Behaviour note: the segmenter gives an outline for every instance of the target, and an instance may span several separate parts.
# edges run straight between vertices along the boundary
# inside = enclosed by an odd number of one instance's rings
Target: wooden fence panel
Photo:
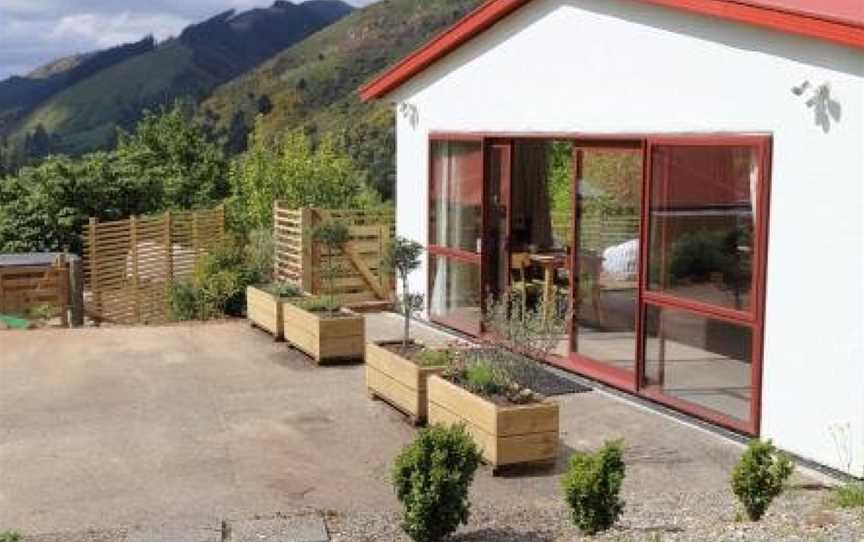
[[[84,276],[85,290],[90,293],[85,300],[86,311],[93,319],[126,324],[152,324],[166,322],[169,318],[170,290],[174,282],[191,276],[199,258],[224,240],[224,206],[213,209],[194,211],[169,211],[161,215],[131,218],[121,221],[101,223],[92,218],[85,228],[82,237],[84,244]]]
[[[315,295],[323,293],[324,251],[311,240],[311,233],[315,227],[327,221],[333,220],[345,223],[349,228],[350,240],[341,252],[335,256],[334,262],[340,271],[336,282],[336,293],[344,304],[348,305],[372,301],[386,301],[391,299],[393,294],[392,278],[384,264],[387,247],[395,234],[395,218],[392,210],[375,211],[353,210],[288,209],[277,202],[274,207],[275,277],[279,280],[295,284],[304,291]]]
[[[25,314],[42,306],[50,306],[58,312],[64,326],[68,325],[69,291],[70,290],[68,261],[61,255],[53,265],[18,266],[5,268],[0,268],[0,313],[9,314]]]

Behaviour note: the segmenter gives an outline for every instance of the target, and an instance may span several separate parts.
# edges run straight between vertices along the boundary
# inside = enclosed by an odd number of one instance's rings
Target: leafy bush
[[[230,175],[233,194],[232,209],[239,220],[249,229],[270,228],[273,222],[273,207],[275,201],[282,201],[291,208],[314,207],[329,209],[354,208],[365,202],[371,201],[362,174],[358,172],[351,158],[339,151],[333,137],[324,136],[316,148],[302,129],[293,130],[280,137],[271,139],[263,135],[260,116],[250,137],[248,151],[232,165]]]
[[[269,283],[273,280],[275,245],[272,229],[257,229],[249,232],[246,248],[246,256],[250,269],[258,275],[263,283]]]
[[[239,239],[230,238],[199,259],[192,279],[175,283],[171,291],[171,303],[172,317],[176,320],[207,320],[224,316],[242,316],[245,310],[245,290],[247,286],[260,282],[260,274],[247,262],[245,247]]]
[[[836,505],[842,508],[864,508],[864,483],[850,483],[834,489],[832,500]]]
[[[611,528],[620,516],[625,504],[619,497],[626,470],[623,460],[623,443],[619,441],[605,443],[603,447],[595,453],[576,453],[571,458],[569,468],[562,481],[565,498],[571,510],[571,516],[574,523],[582,532],[591,535]]]
[[[732,474],[731,483],[733,492],[743,506],[748,518],[753,521],[757,521],[761,519],[774,499],[782,493],[786,482],[792,474],[794,469],[792,462],[786,455],[778,452],[771,441],[762,441],[757,439],[751,441]]]
[[[0,531],[0,542],[17,542],[21,540],[21,534],[15,531]]]
[[[403,507],[402,518],[402,529],[416,542],[437,542],[454,532],[462,524],[467,523],[470,511],[468,493],[480,460],[479,450],[463,426],[434,426],[421,431],[415,440],[403,450],[397,458],[393,470],[393,481],[397,496]]]

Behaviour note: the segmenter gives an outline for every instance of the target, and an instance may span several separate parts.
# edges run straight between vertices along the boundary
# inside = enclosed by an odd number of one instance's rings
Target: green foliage
[[[471,392],[484,396],[489,397],[503,393],[510,383],[510,380],[506,374],[489,361],[481,358],[474,358],[471,362],[467,363],[463,370],[462,385]]]
[[[260,282],[260,276],[247,260],[245,247],[239,239],[230,238],[197,261],[193,279],[174,284],[171,293],[171,303],[172,317],[176,320],[208,320],[225,316],[241,316],[245,310],[245,293],[246,287]]]
[[[316,227],[312,232],[312,240],[325,248],[325,264],[322,272],[325,282],[323,300],[325,305],[332,316],[339,307],[339,301],[336,292],[336,281],[343,271],[336,261],[336,256],[350,239],[350,230],[346,224],[336,221],[328,221]]]
[[[549,355],[567,335],[566,327],[569,311],[567,299],[551,300],[543,299],[529,307],[520,291],[509,291],[496,298],[491,296],[487,301],[483,325],[497,337],[503,338],[514,351],[535,359],[546,359]],[[489,348],[499,348],[495,340],[489,344]]]
[[[425,367],[446,367],[451,363],[452,357],[452,352],[447,349],[440,350],[425,348],[414,357],[414,361],[418,366]]]
[[[208,141],[201,129],[194,125],[178,103],[173,109],[156,112],[146,111],[133,134],[121,133],[115,154],[121,179],[135,180],[149,186],[158,187],[158,208],[179,208],[186,209],[210,205],[228,195],[227,164],[218,146]]]
[[[24,168],[17,175],[0,182],[0,252],[59,250],[67,248],[74,252],[81,251],[81,229],[90,216],[105,220],[118,220],[133,215],[151,214],[170,208],[187,208],[198,205],[212,206],[227,195],[227,186],[224,181],[226,164],[217,148],[205,141],[202,134],[176,109],[158,115],[149,113],[134,135],[124,136],[118,151],[93,153],[75,159],[62,156],[52,156],[37,166]]]
[[[404,449],[396,459],[393,470],[393,481],[397,496],[402,505],[402,528],[414,542],[438,542],[454,532],[462,524],[466,524],[470,514],[469,490],[480,461],[479,450],[463,426],[434,426],[421,431],[413,442]]]
[[[363,177],[384,199],[392,199],[395,182],[395,123],[391,105],[383,101],[361,103],[356,90],[366,81],[440,32],[480,4],[481,0],[390,0],[377,3],[354,13],[279,54],[242,77],[220,87],[202,104],[201,113],[215,132],[227,140],[239,114],[247,126],[252,126],[260,112],[259,99],[266,96],[272,107],[260,122],[262,136],[269,139],[289,129],[302,128],[315,142],[325,134],[335,134]]]
[[[782,493],[786,482],[793,473],[794,467],[790,459],[784,454],[778,452],[771,441],[762,441],[757,439],[751,441],[732,474],[731,483],[733,492],[743,506],[748,518],[753,521],[757,521],[761,519],[774,499]]]
[[[619,496],[625,476],[626,468],[623,459],[623,443],[619,441],[605,442],[603,447],[595,453],[577,452],[571,457],[569,467],[562,480],[562,486],[566,502],[570,508],[572,521],[585,534],[592,535],[607,530],[613,526],[620,516],[625,504]]]
[[[0,531],[0,542],[18,542],[22,539],[21,534],[16,531]]]
[[[271,294],[279,298],[293,298],[302,296],[302,290],[294,284],[286,282],[277,282],[266,285],[264,289]]]
[[[838,506],[842,508],[864,508],[864,483],[849,483],[839,487],[834,490],[832,496],[832,501]]]
[[[551,201],[551,211],[556,212],[572,212],[573,203],[572,199],[573,195],[573,143],[565,141],[555,141],[550,144],[548,155],[548,171],[549,193]]]
[[[246,248],[246,255],[249,266],[259,276],[262,283],[270,283],[273,279],[275,252],[275,244],[272,229],[257,229],[249,232]]]
[[[262,134],[260,116],[255,129],[251,135],[249,149],[246,154],[236,160],[231,167],[230,177],[233,190],[232,208],[243,224],[250,228],[272,228],[274,201],[280,201],[291,208],[312,207],[331,209],[356,208],[375,199],[369,196],[362,177],[357,171],[351,159],[339,151],[333,137],[325,136],[315,148],[310,138],[301,130],[292,130],[279,137],[270,138]]]
[[[408,279],[411,272],[419,268],[421,263],[421,256],[424,250],[421,244],[406,238],[398,236],[389,245],[385,259],[385,265],[395,270],[402,284],[402,293],[400,297],[401,310],[404,316],[403,348],[407,348],[410,338],[410,322],[412,315],[422,309],[424,298],[422,294],[414,294],[410,292]]]

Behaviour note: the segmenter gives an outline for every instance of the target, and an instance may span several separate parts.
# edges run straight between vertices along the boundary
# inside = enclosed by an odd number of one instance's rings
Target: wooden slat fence
[[[0,268],[0,313],[7,314],[20,314],[25,315],[33,310],[44,306],[48,306],[59,315],[64,326],[68,326],[69,291],[70,287],[68,261],[61,255],[50,265],[15,266]]]
[[[85,301],[86,310],[91,317],[98,320],[127,324],[154,324],[169,320],[169,294],[174,281],[192,276],[198,259],[223,240],[225,233],[225,218],[224,205],[213,209],[193,211],[169,211],[163,214],[102,223],[92,217],[83,232],[84,283],[87,294]]]
[[[341,272],[336,282],[337,294],[342,302],[348,305],[372,301],[386,301],[392,298],[393,292],[392,278],[385,268],[384,260],[387,247],[395,233],[395,219],[393,210],[370,211],[355,210],[290,209],[278,202],[274,205],[275,277],[279,280],[294,283],[304,291],[314,295],[323,293],[322,276],[324,251],[312,242],[311,235],[314,228],[326,221],[333,220],[342,222],[349,226],[350,240],[343,251],[335,260]]]
[[[583,250],[601,252],[606,248],[622,243],[626,241],[639,238],[639,228],[640,224],[638,215],[623,215],[619,216],[591,216],[583,217],[581,223],[581,246]],[[572,214],[563,212],[552,212],[553,234],[560,243],[568,245],[571,241],[571,227]]]

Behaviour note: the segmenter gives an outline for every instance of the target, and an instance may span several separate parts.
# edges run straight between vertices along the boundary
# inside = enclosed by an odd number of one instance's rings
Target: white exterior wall
[[[399,234],[427,242],[428,140],[429,131],[568,132],[597,133],[756,132],[773,134],[774,141],[763,385],[762,434],[793,453],[845,471],[849,462],[853,473],[864,477],[864,86],[864,54],[859,50],[625,0],[536,0],[401,87],[390,99],[413,107],[415,117],[397,112],[398,151],[397,216]],[[817,124],[814,111],[789,90],[807,79],[814,85],[831,84],[831,96],[841,106],[841,117],[826,128]],[[426,266],[413,275],[412,289],[426,291]]]

